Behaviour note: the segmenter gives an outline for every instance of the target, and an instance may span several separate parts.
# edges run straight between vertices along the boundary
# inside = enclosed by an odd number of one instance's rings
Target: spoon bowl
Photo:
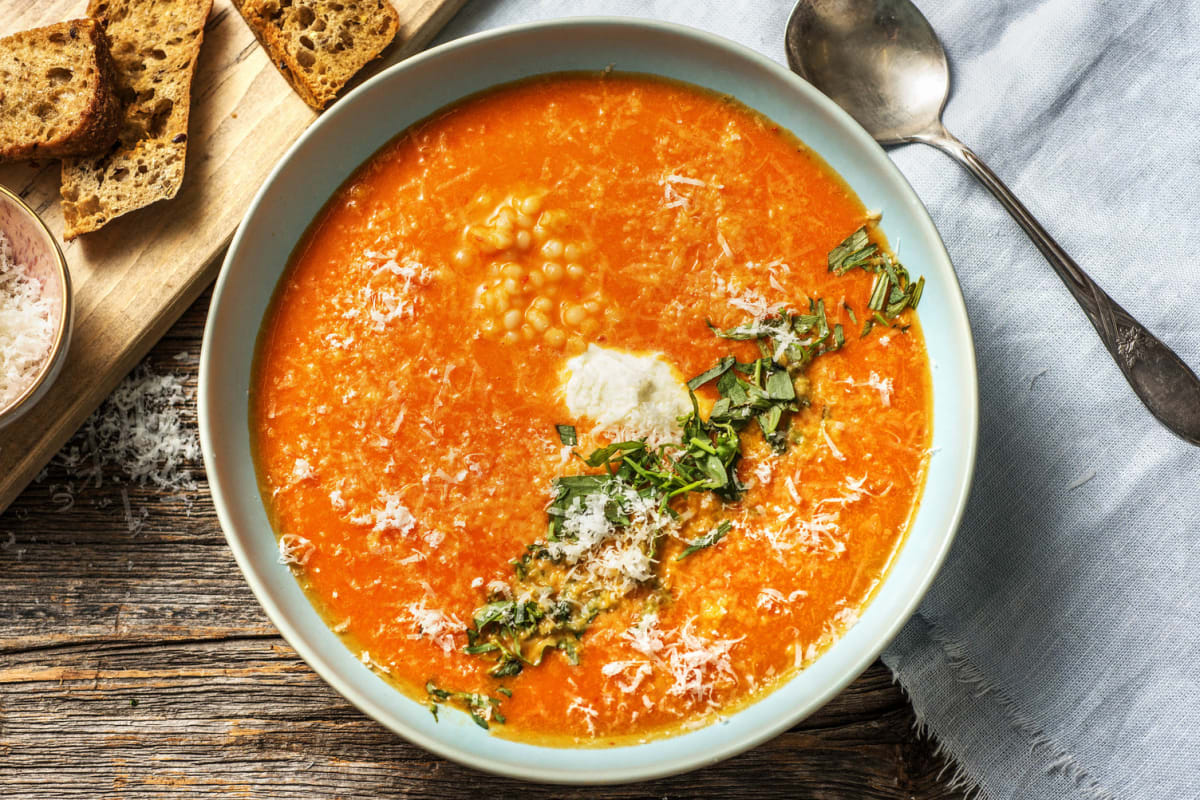
[[[1083,309],[1138,398],[1163,425],[1189,443],[1200,445],[1200,380],[1181,358],[1118,304],[1078,266],[991,169],[973,151],[946,130],[940,118],[949,95],[950,75],[944,50],[932,26],[910,0],[798,0],[785,31],[785,46],[790,67],[849,113],[883,146],[918,141],[937,147],[952,157],[986,186],[1025,231]]]
[[[785,38],[788,61],[791,68],[845,109],[880,143],[886,145],[910,141],[919,134],[939,129],[941,114],[949,94],[950,78],[945,52],[932,26],[909,0],[883,0],[873,3],[856,0],[810,0],[799,2],[789,20]]]

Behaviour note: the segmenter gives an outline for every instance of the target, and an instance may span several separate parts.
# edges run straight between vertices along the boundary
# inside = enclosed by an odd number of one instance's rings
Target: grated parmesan
[[[56,457],[55,464],[74,474],[86,486],[93,482],[96,488],[101,487],[105,466],[121,467],[129,480],[181,495],[199,489],[192,471],[199,464],[200,450],[196,428],[190,421],[190,414],[194,412],[193,395],[179,375],[171,373],[156,373],[148,367],[140,367],[128,376],[89,419]]]
[[[884,407],[890,407],[893,388],[893,378],[882,378],[875,371],[871,371],[866,385],[879,393],[881,402]]]
[[[56,323],[50,298],[43,296],[43,285],[29,273],[27,268],[13,262],[9,240],[0,231],[0,408],[6,407],[27,391],[36,378],[50,352],[54,340]]]
[[[575,501],[565,512],[562,529],[564,538],[546,543],[550,557],[571,566],[567,579],[623,595],[655,577],[652,541],[677,529],[679,523],[651,497],[644,497],[630,486],[618,481],[613,484],[611,493],[596,493]],[[618,526],[610,520],[609,513],[614,505],[629,523]]]
[[[378,499],[382,503],[382,507],[377,507],[364,514],[349,517],[352,523],[358,525],[371,525],[374,532],[391,531],[398,531],[401,535],[409,533],[416,524],[416,519],[405,505],[404,506],[398,493],[381,492]]]
[[[278,548],[279,552],[278,563],[287,566],[300,566],[305,565],[311,556],[314,548],[310,540],[295,534],[283,534],[278,541]]]
[[[567,713],[578,712],[583,716],[586,723],[591,734],[595,734],[595,725],[594,721],[598,714],[597,710],[589,705],[585,704],[582,699],[577,697],[567,708]]]
[[[672,683],[666,694],[678,696],[686,695],[695,700],[706,700],[711,706],[713,695],[720,684],[737,684],[738,678],[732,668],[730,652],[745,636],[734,639],[706,639],[693,632],[694,618],[680,628],[671,632],[674,636],[670,639],[658,627],[657,614],[648,614],[636,625],[622,635],[634,649],[649,657],[670,675]],[[611,670],[614,676],[626,667]]]
[[[467,629],[460,619],[439,609],[431,609],[427,607],[424,598],[418,603],[411,604],[406,608],[416,632],[409,635],[410,639],[428,638],[448,655],[457,648],[456,636]]]

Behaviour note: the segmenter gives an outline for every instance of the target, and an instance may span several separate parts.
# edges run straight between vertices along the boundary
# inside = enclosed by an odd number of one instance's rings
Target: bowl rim
[[[361,84],[318,118],[281,157],[256,193],[232,240],[217,279],[203,339],[197,397],[201,447],[210,478],[213,501],[228,544],[255,597],[285,639],[315,672],[361,711],[405,739],[433,753],[472,768],[509,777],[547,783],[574,784],[614,784],[653,779],[689,771],[732,757],[776,736],[819,709],[862,673],[894,638],[915,612],[946,558],[960,526],[972,484],[976,461],[979,421],[978,373],[973,340],[962,291],[946,248],[926,208],[895,164],[851,116],[797,75],[754,49],[711,33],[675,23],[649,19],[613,16],[582,16],[535,21],[496,28],[458,38],[413,55]],[[875,148],[886,162],[887,178],[903,188],[908,206],[929,225],[936,254],[945,260],[950,278],[947,289],[961,328],[970,380],[961,382],[963,415],[967,436],[962,443],[964,468],[956,491],[947,502],[949,520],[935,550],[931,548],[915,581],[916,589],[892,612],[892,618],[870,647],[862,648],[842,675],[771,724],[718,748],[650,765],[614,769],[564,768],[555,764],[513,764],[473,752],[469,748],[423,734],[396,718],[347,677],[311,643],[255,573],[255,560],[243,544],[235,519],[223,492],[211,413],[220,389],[212,385],[214,324],[232,265],[247,233],[247,224],[296,152],[320,130],[346,112],[354,99],[400,72],[436,58],[497,39],[546,30],[578,32],[592,27],[624,26],[637,31],[670,35],[739,58],[774,74],[834,118],[848,133]],[[784,682],[755,701],[760,702],[787,686]],[[654,739],[633,747],[644,747],[664,740]],[[577,752],[583,748],[561,748],[561,752]],[[545,70],[548,75],[562,70]]]
[[[64,254],[56,239],[42,218],[16,192],[0,184],[0,195],[13,202],[27,216],[35,222],[50,243],[62,294],[62,303],[59,325],[50,348],[34,380],[27,386],[25,391],[6,406],[0,406],[0,429],[25,413],[32,405],[25,405],[37,395],[54,372],[69,339],[68,333],[73,319],[74,301],[70,273]]]

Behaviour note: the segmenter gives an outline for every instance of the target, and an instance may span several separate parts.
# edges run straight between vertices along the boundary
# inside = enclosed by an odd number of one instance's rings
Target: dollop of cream
[[[585,352],[567,361],[567,377],[564,390],[566,404],[573,417],[593,419],[599,431],[621,438],[635,439],[644,438],[652,445],[678,440],[681,430],[676,418],[691,412],[691,402],[685,385],[671,365],[659,354],[640,355],[592,344]]]

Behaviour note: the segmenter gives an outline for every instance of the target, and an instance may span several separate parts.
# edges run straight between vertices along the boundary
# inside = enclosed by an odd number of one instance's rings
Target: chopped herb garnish
[[[866,336],[877,322],[889,326],[894,319],[907,309],[916,309],[923,293],[924,283],[923,276],[913,283],[908,272],[891,254],[870,242],[865,225],[854,232],[828,254],[828,270],[840,276],[855,268],[860,268],[876,275],[867,304],[869,309],[876,312],[864,325],[861,336]],[[846,306],[853,322],[857,324],[852,311]]]
[[[693,391],[706,383],[719,377],[729,370],[736,362],[736,358],[732,356],[728,356],[719,360],[715,366],[694,377],[687,382],[687,387]]]
[[[862,266],[870,261],[879,251],[878,246],[869,242],[869,237],[865,226],[855,231],[828,254],[828,270],[840,276],[854,268]]]
[[[576,430],[573,425],[560,424],[555,426],[561,443],[565,446],[573,446],[577,445],[578,441]]]
[[[474,722],[483,729],[489,729],[489,719],[503,725],[507,719],[497,710],[501,700],[483,694],[441,689],[437,685],[431,680],[426,683],[426,690],[431,700],[429,707],[436,721],[438,720],[438,702],[455,704],[466,711]],[[511,698],[511,691],[501,687],[499,692]]]
[[[682,560],[698,551],[709,547],[720,541],[729,531],[732,527],[732,523],[728,520],[724,520],[703,536],[689,542],[689,546],[680,553],[675,560]]]

